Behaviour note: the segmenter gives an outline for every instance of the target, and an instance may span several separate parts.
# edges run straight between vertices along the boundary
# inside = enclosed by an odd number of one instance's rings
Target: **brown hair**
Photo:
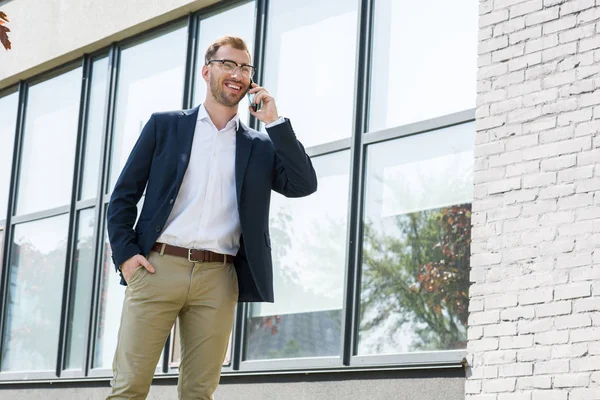
[[[235,49],[240,50],[245,50],[251,60],[251,55],[243,39],[235,36],[223,36],[219,38],[213,43],[209,46],[205,54],[205,63],[212,59],[220,47],[228,45]]]

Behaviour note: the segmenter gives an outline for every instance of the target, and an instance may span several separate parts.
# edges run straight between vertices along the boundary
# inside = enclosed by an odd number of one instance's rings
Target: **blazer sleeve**
[[[133,228],[137,215],[137,206],[146,186],[156,145],[156,117],[154,113],[144,127],[137,141],[126,162],[113,190],[107,212],[107,228],[113,255],[113,261],[117,270],[121,264],[133,256],[142,252],[136,241],[136,236]]]
[[[309,195],[313,193],[317,190],[317,180],[316,173],[313,167],[310,159],[301,143],[297,140],[289,120],[286,118],[285,122],[266,129],[273,144],[275,153],[274,172],[272,188],[279,193],[287,197],[301,197]]]

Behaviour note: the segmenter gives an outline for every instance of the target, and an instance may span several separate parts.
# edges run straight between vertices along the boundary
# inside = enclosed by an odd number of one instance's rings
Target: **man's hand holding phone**
[[[264,124],[268,124],[276,121],[279,117],[274,99],[265,88],[262,87],[251,81],[250,89],[248,91],[248,96],[251,103],[249,109],[251,114]],[[260,107],[252,107],[256,105]]]

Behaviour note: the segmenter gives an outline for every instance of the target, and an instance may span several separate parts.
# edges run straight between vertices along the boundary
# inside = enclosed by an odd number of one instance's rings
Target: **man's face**
[[[231,72],[224,71],[222,64],[218,63],[211,63],[203,67],[203,75],[208,85],[208,89],[216,101],[228,107],[233,107],[237,105],[246,93],[250,85],[250,78],[243,75],[239,68]],[[245,64],[250,64],[250,60],[248,54],[243,50],[238,50],[227,45],[220,48],[212,59],[219,60],[231,60],[236,62],[240,65]]]

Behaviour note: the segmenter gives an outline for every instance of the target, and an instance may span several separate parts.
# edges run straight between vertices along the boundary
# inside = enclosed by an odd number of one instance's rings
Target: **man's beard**
[[[237,106],[245,94],[245,90],[241,90],[238,98],[232,100],[232,97],[227,94],[217,79],[211,77],[209,81],[211,91],[214,98],[220,103],[228,107],[232,107]],[[244,85],[241,83],[237,83],[243,88]]]

